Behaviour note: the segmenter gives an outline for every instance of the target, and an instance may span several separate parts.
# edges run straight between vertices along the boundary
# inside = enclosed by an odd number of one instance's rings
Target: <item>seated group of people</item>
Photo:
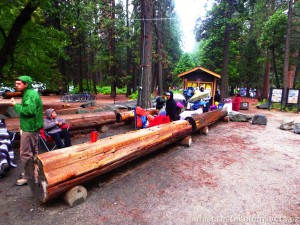
[[[174,101],[173,92],[171,91],[166,91],[163,96],[160,96],[156,98],[156,109],[160,111],[159,112],[157,116],[155,116],[147,115],[146,110],[143,109],[139,107],[136,107],[137,124],[137,128],[143,128],[150,127],[161,124],[167,123],[171,121],[175,121],[180,119],[180,114],[184,109],[184,105],[179,102]]]
[[[210,97],[210,96],[209,92],[205,92],[204,87],[200,87],[200,90],[193,90],[192,93],[190,93],[186,94],[186,97],[189,102],[193,102],[192,103],[191,109],[196,110],[200,108],[200,106],[203,110],[203,112],[208,112],[211,108],[213,101],[213,97]],[[218,91],[219,90],[216,90],[214,98],[214,101],[218,103],[221,101],[221,97]],[[197,96],[196,97],[196,98],[193,97]],[[199,97],[200,96],[202,97]]]

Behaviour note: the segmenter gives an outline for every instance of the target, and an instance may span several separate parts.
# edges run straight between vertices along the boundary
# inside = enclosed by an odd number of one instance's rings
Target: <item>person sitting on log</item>
[[[50,108],[46,110],[46,117],[44,120],[44,129],[54,140],[57,146],[57,148],[62,148],[71,146],[71,139],[70,134],[68,130],[68,127],[64,119],[57,117],[57,114],[55,110]],[[62,139],[63,137],[64,141],[63,143]]]

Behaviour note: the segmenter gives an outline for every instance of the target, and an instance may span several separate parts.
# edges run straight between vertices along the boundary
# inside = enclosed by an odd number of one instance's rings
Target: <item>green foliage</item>
[[[275,48],[277,52],[283,53],[282,52],[282,51],[284,44],[284,36],[286,31],[287,21],[287,16],[282,10],[278,10],[272,15],[269,18],[264,24],[263,29],[261,36],[259,40],[260,47],[270,50],[270,49]]]
[[[111,94],[111,87],[109,86],[101,86],[97,85],[96,87],[97,89],[97,93],[105,94],[107,95]],[[123,88],[117,88],[116,90],[118,95],[119,94],[126,94],[126,87],[121,87]],[[73,93],[80,93],[79,88],[79,87],[77,84],[72,92]],[[86,85],[84,85],[84,91],[87,91],[88,89]],[[93,91],[88,92],[91,93],[93,93]]]
[[[174,70],[174,75],[177,76],[181,73],[185,72],[196,67],[196,64],[191,54],[189,53],[184,53],[180,59]]]
[[[128,97],[131,99],[138,99],[138,91],[137,91],[133,93]]]
[[[283,104],[281,107],[281,103],[272,103],[270,109],[281,111],[282,110],[288,112],[297,112],[298,110],[298,106],[294,104],[287,104],[284,106]],[[267,102],[267,100],[264,101]]]
[[[195,29],[196,39],[200,42],[197,50],[196,57],[199,61],[196,63],[215,72],[221,74],[223,66],[224,46],[224,36],[226,24],[230,22],[231,28],[230,45],[229,54],[228,77],[231,82],[235,80],[240,75],[237,67],[239,58],[240,51],[242,30],[243,19],[242,15],[243,11],[241,7],[238,2],[234,1],[236,11],[234,13],[235,17],[228,19],[224,16],[227,9],[226,7],[225,1],[221,1],[221,3],[213,6],[212,10],[207,12],[207,16],[202,19],[199,18]]]
[[[37,10],[33,15],[33,19],[25,25],[15,50],[12,60],[9,60],[3,70],[4,83],[10,83],[20,74],[27,74],[33,77],[35,81],[44,83],[48,86],[56,86],[61,79],[56,62],[57,64],[57,57],[66,57],[64,50],[68,42],[68,38],[64,33],[53,28],[44,26],[44,20],[41,10]],[[20,2],[16,1],[13,5],[11,3],[9,8],[5,7],[1,8],[0,19],[0,26],[7,35],[11,27],[13,22],[23,8]],[[0,35],[0,46],[2,46],[4,42],[3,36]]]
[[[114,82],[122,87],[128,84],[132,86],[140,83],[140,44],[141,21],[133,19],[141,18],[140,1],[136,0],[129,2],[133,7],[133,11],[129,13],[129,27],[126,23],[125,10],[120,0],[113,9],[106,1],[58,1],[40,0],[38,9],[33,13],[30,21],[25,26],[19,39],[14,53],[3,70],[3,79],[4,85],[13,85],[15,77],[21,74],[31,75],[35,81],[46,84],[47,88],[55,89],[73,82],[76,86],[75,91],[84,90],[93,90],[93,83],[102,85],[96,87],[98,92],[110,94],[110,86]],[[228,1],[218,0],[204,18],[199,19],[195,31],[196,37],[199,42],[197,54],[183,54],[180,40],[182,36],[178,19],[174,12],[174,1],[166,0],[154,1],[154,10],[156,14],[159,10],[164,17],[175,18],[163,21],[161,31],[163,43],[161,43],[161,54],[158,58],[155,44],[153,47],[153,70],[154,72],[158,61],[162,61],[163,71],[163,84],[164,88],[171,86],[180,85],[179,74],[197,66],[202,66],[220,74],[222,70],[224,50],[224,31],[227,23],[231,25],[231,30],[228,71],[230,85],[239,85],[243,83],[251,85],[260,81],[263,73],[262,64],[270,58],[270,51],[275,50],[277,70],[281,74],[283,63],[283,58],[287,20],[285,12],[287,5],[287,1],[272,1],[262,0],[246,2],[242,1],[230,1],[233,5],[232,19],[227,19],[226,14]],[[0,1],[0,45],[1,47],[15,20],[28,1]],[[296,28],[291,40],[293,52],[297,52],[300,46],[299,37],[299,22],[293,24],[293,28]],[[294,3],[293,22],[299,21],[299,3]],[[157,39],[156,21],[154,21],[153,44]],[[298,59],[290,60],[291,64],[299,65]],[[299,88],[300,82],[298,74],[295,86]],[[117,89],[117,93],[125,93],[125,89]],[[116,44],[115,49],[112,53],[112,43]]]
[[[97,91],[98,89],[99,93],[106,94],[107,94],[107,95],[111,93],[111,87],[109,86],[105,86],[103,87],[97,87]]]

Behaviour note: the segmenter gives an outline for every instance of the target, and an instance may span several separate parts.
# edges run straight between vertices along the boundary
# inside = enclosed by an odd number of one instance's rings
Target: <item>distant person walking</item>
[[[20,131],[21,135],[20,146],[20,155],[21,165],[25,172],[25,165],[28,159],[32,156],[38,154],[38,138],[39,130],[43,127],[44,123],[43,116],[43,108],[42,101],[38,92],[33,89],[32,84],[32,78],[29,76],[19,76],[15,83],[16,91],[21,91],[23,95],[21,104],[16,103],[13,97],[10,102],[12,106],[14,106],[15,111],[20,115]],[[20,177],[15,184],[21,186],[27,184],[27,180],[24,171]]]

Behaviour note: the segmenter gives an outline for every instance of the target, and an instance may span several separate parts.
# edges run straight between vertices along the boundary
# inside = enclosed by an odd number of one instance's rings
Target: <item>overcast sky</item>
[[[174,0],[175,2],[175,10],[181,21],[181,25],[180,27],[183,33],[184,37],[182,38],[183,44],[183,50],[186,52],[192,52],[194,48],[195,43],[195,39],[193,31],[196,23],[196,20],[200,17],[204,17],[206,14],[206,10],[208,10],[204,7],[207,5],[209,10],[211,8],[212,0]]]

